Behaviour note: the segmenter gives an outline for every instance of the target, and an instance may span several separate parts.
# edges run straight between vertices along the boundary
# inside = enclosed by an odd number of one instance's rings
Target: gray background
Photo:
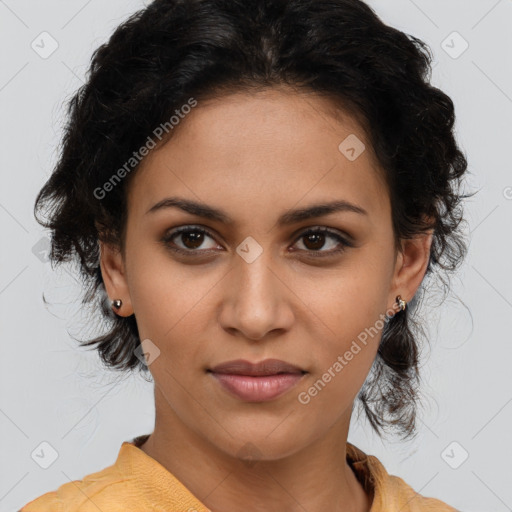
[[[0,42],[2,49],[0,72],[0,123],[1,157],[0,219],[2,247],[0,254],[0,330],[3,352],[0,371],[0,512],[16,510],[33,498],[113,463],[123,441],[152,430],[154,411],[151,385],[136,377],[104,372],[94,352],[79,350],[73,337],[92,333],[78,299],[79,289],[71,268],[53,271],[45,258],[46,234],[33,218],[33,201],[56,161],[65,111],[63,103],[81,84],[92,53],[128,15],[145,5],[142,1],[56,0],[46,1],[0,0]],[[510,271],[510,232],[512,217],[512,177],[510,160],[512,107],[512,1],[376,0],[369,2],[385,22],[427,41],[436,56],[432,82],[450,95],[456,106],[458,139],[470,162],[469,188],[481,190],[466,207],[471,241],[467,259],[452,283],[452,292],[444,305],[426,312],[432,348],[424,352],[423,379],[424,408],[420,409],[418,438],[412,442],[383,442],[373,435],[367,423],[353,418],[349,441],[379,458],[390,473],[400,476],[422,495],[436,497],[466,512],[500,512],[512,510],[511,427],[512,422],[511,345],[508,322],[512,312],[512,275]],[[41,450],[41,442],[48,442],[59,456],[46,470],[30,454]],[[31,47],[32,41],[49,51],[51,42],[44,30],[59,43],[56,51],[45,59]],[[41,298],[43,290],[51,305],[45,306]],[[463,54],[464,40],[470,45]]]

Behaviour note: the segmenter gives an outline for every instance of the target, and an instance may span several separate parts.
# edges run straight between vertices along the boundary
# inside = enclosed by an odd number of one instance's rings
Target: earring
[[[117,299],[111,302],[111,306],[117,309],[119,309],[120,308],[122,304],[122,300],[121,299]]]
[[[402,299],[400,295],[399,294],[396,298],[396,302],[398,305],[401,311],[405,310],[406,309],[407,301]]]

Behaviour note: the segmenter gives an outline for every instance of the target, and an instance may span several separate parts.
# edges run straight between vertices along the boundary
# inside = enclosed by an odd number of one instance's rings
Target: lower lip
[[[226,391],[245,401],[263,402],[272,400],[288,391],[296,385],[302,378],[306,374],[283,374],[264,376],[252,376],[228,374],[222,374],[210,372]]]

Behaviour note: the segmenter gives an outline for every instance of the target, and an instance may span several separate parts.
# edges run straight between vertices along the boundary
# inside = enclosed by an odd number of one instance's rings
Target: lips
[[[222,389],[238,399],[249,402],[266,402],[274,400],[284,395],[296,386],[304,379],[307,372],[295,365],[276,359],[267,359],[257,363],[252,363],[248,361],[239,359],[219,364],[208,371]]]
[[[225,362],[214,367],[209,371],[218,374],[240,375],[249,376],[265,376],[283,374],[300,374],[308,373],[297,366],[278,359],[267,359],[257,363],[252,363],[246,360],[239,359]]]

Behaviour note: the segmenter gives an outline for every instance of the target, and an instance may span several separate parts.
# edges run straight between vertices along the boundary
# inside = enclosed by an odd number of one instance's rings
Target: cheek
[[[353,399],[364,382],[375,358],[380,338],[380,332],[374,332],[372,337],[369,332],[358,328],[350,329],[345,325],[336,337],[332,336],[324,340],[316,373],[312,377],[312,385],[314,389],[309,388],[307,392],[311,397],[323,395],[326,401],[334,399],[338,402]]]
[[[198,302],[202,298],[188,297],[169,292],[165,289],[146,297],[142,291],[138,295],[141,307],[137,309],[137,322],[141,339],[149,339],[160,349],[160,358],[166,367],[177,373],[186,373],[188,369],[196,368],[201,360],[200,355],[204,352],[205,324],[208,321],[206,311],[203,315],[201,306]]]
[[[308,395],[318,397],[319,402],[332,400],[342,401],[346,398],[355,396],[364,382],[376,356],[385,323],[386,299],[389,285],[382,276],[386,273],[380,268],[366,264],[361,257],[360,268],[343,269],[337,276],[322,282],[323,286],[308,292],[308,315],[311,320],[310,325],[316,324],[318,328],[316,335],[312,332],[312,338],[321,339],[321,343],[315,344],[313,356],[316,362],[315,367],[319,381],[308,391]]]
[[[356,339],[360,329],[347,330],[346,323],[340,327],[336,335],[325,336],[322,342],[320,350],[315,350],[317,362],[314,373],[310,374],[294,398],[294,408],[300,421],[301,429],[306,437],[323,435],[329,427],[340,421],[348,418],[355,399],[363,384],[374,361],[378,343],[376,340],[364,343]]]
[[[209,344],[205,327],[212,322],[212,310],[208,306],[207,293],[215,284],[216,280],[192,278],[174,265],[167,264],[161,272],[150,270],[150,265],[139,266],[137,273],[132,275],[130,294],[137,319],[137,323],[141,340],[149,339],[159,350],[158,357],[149,367],[155,379],[168,389],[177,389],[175,379],[186,387],[190,387],[189,379],[202,368],[204,358],[205,344]]]
[[[307,304],[312,316],[316,314],[324,325],[327,335],[327,344],[331,349],[342,348],[364,333],[370,331],[370,340],[377,337],[376,331],[386,311],[386,302],[389,289],[389,284],[386,273],[383,268],[372,267],[361,257],[358,262],[349,267],[341,268],[335,275],[322,279],[321,286],[317,281],[317,286],[308,288],[303,296],[308,297]]]
[[[140,337],[153,338],[163,343],[174,336],[187,325],[189,330],[195,324],[188,324],[188,317],[195,314],[196,309],[201,307],[201,303],[210,288],[215,285],[214,276],[210,276],[206,273],[199,277],[198,267],[186,267],[175,262],[166,253],[165,249],[159,246],[157,242],[154,241],[132,247],[127,260],[127,279],[133,308],[136,314]]]

